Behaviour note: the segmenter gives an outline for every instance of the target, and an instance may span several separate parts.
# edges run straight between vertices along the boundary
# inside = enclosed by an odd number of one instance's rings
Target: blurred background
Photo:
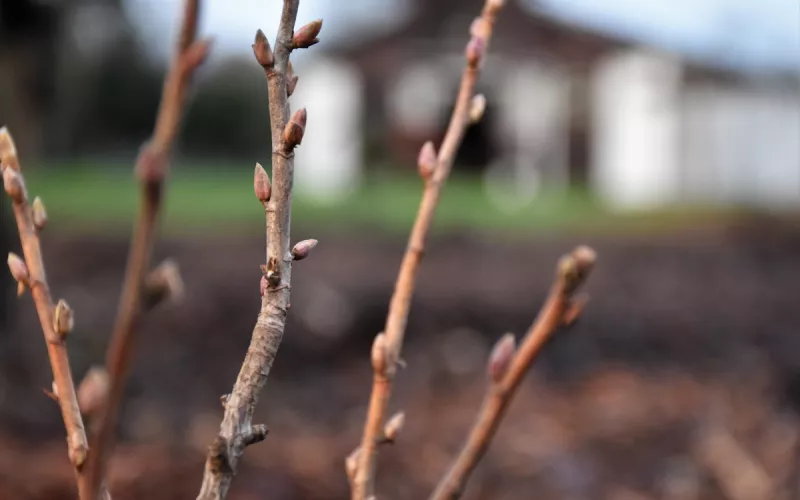
[[[407,426],[397,445],[382,450],[379,485],[386,498],[417,499],[429,492],[459,447],[483,396],[485,360],[494,341],[507,330],[522,335],[544,299],[557,258],[578,243],[592,244],[601,259],[588,287],[592,300],[578,326],[554,339],[527,378],[500,432],[468,487],[467,499],[800,500],[800,4],[795,0],[510,0],[501,14],[479,87],[489,101],[485,118],[469,129],[441,203],[409,321],[405,360],[391,408],[406,410]],[[414,163],[422,142],[442,139],[463,65],[463,48],[480,0],[302,0],[297,24],[324,17],[322,43],[293,57],[300,80],[291,105],[309,108],[307,134],[297,156],[293,239],[319,238],[313,257],[295,266],[291,312],[285,339],[256,418],[272,429],[266,442],[249,449],[230,499],[339,499],[348,496],[342,460],[358,444],[370,388],[369,347],[382,322],[422,188]],[[267,85],[249,47],[259,27],[273,40],[281,1],[208,0],[202,18],[202,32],[215,38],[214,54],[198,74],[175,158],[157,258],[176,257],[188,288],[185,301],[148,315],[141,329],[137,362],[128,389],[111,480],[114,498],[192,498],[199,488],[204,453],[221,419],[220,397],[234,382],[259,306],[259,264],[263,263],[263,214],[252,194],[253,163],[270,163]],[[139,145],[150,135],[178,20],[180,0],[0,0],[0,119],[16,140],[31,194],[43,196],[51,218],[43,242],[51,287],[76,310],[78,328],[69,341],[75,379],[103,360],[118,298],[136,198],[131,170]],[[17,499],[67,499],[75,496],[58,407],[41,392],[52,383],[42,336],[29,296],[17,301],[8,273],[0,273],[0,497]],[[0,251],[19,251],[8,198],[1,204]]]

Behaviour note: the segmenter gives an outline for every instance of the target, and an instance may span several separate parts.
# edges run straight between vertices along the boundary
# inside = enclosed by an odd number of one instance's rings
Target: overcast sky
[[[538,0],[538,4],[543,10],[570,21],[700,57],[715,59],[736,66],[762,68],[794,68],[800,71],[800,0]],[[208,0],[202,22],[202,32],[214,35],[217,55],[248,54],[255,29],[262,28],[269,37],[273,37],[282,2],[278,0]],[[303,23],[318,17],[325,19],[324,34],[329,40],[352,36],[353,32],[381,31],[406,18],[411,1],[407,0],[302,0],[297,23]],[[126,0],[126,7],[133,20],[140,28],[150,47],[164,57],[170,50],[181,0]],[[533,0],[522,0],[524,4],[533,5]]]

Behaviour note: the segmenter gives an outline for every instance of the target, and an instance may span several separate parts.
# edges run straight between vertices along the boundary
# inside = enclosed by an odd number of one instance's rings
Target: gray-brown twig
[[[210,44],[209,40],[197,41],[196,36],[199,12],[199,0],[185,0],[181,30],[177,48],[164,83],[160,105],[152,139],[144,145],[137,159],[135,170],[141,192],[139,210],[131,243],[118,313],[107,353],[106,366],[109,376],[109,390],[105,404],[101,407],[92,433],[91,446],[87,464],[93,500],[105,475],[107,458],[113,443],[113,436],[126,379],[133,356],[135,332],[143,307],[145,281],[150,268],[151,257],[171,151],[178,132],[193,71],[206,59]]]
[[[386,417],[397,363],[400,358],[404,335],[417,273],[423,254],[426,240],[438,203],[442,188],[449,175],[466,129],[476,116],[472,111],[476,84],[491,36],[497,15],[503,4],[503,0],[486,0],[480,16],[474,20],[471,29],[471,38],[465,49],[466,63],[454,110],[444,139],[437,157],[431,143],[426,143],[420,152],[419,165],[420,172],[426,182],[423,196],[400,269],[389,308],[384,334],[378,336],[373,347],[373,385],[357,463],[352,475],[352,500],[365,500],[375,495],[375,484],[377,449]]]
[[[58,308],[54,305],[48,285],[38,232],[46,220],[46,214],[43,203],[37,197],[33,207],[29,201],[24,179],[13,140],[4,126],[0,131],[0,161],[5,189],[12,200],[24,257],[24,262],[13,254],[9,254],[9,265],[22,293],[28,287],[31,292],[45,337],[54,380],[54,396],[60,407],[67,434],[68,451],[70,460],[75,469],[79,496],[83,500],[91,500],[88,476],[84,467],[88,450],[87,438],[79,408],[69,363],[66,342],[67,336],[73,325],[72,313],[65,301],[60,301]]]
[[[267,432],[265,425],[252,425],[253,416],[261,391],[266,383],[283,336],[286,318],[289,307],[292,261],[306,257],[316,243],[314,239],[302,242],[293,250],[290,245],[291,206],[295,147],[301,143],[306,123],[306,109],[299,109],[289,118],[288,98],[297,83],[289,61],[291,51],[296,48],[306,48],[316,43],[322,21],[315,21],[294,32],[299,0],[285,0],[273,52],[265,35],[259,30],[256,35],[253,50],[257,61],[265,71],[268,85],[272,149],[272,183],[260,165],[255,166],[254,188],[257,199],[265,206],[267,241],[266,265],[262,267],[261,289],[262,303],[250,344],[237,379],[230,394],[223,398],[224,414],[219,433],[210,447],[198,500],[220,500],[225,498],[246,447],[264,439]]]
[[[513,337],[505,336],[497,343],[486,367],[490,380],[482,407],[462,449],[456,459],[431,496],[431,500],[453,500],[460,497],[473,470],[485,453],[521,381],[546,343],[557,330],[573,323],[585,304],[585,297],[575,296],[575,292],[586,280],[595,262],[595,252],[586,247],[579,247],[570,254],[563,257],[559,263],[554,283],[543,307],[515,353]]]

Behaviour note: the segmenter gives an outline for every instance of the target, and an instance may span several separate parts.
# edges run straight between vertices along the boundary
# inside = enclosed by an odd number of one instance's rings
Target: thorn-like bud
[[[32,205],[33,221],[36,229],[40,231],[44,229],[48,221],[48,217],[46,209],[44,204],[40,197],[36,196],[34,200]]]
[[[21,203],[27,199],[27,193],[22,176],[20,175],[18,171],[11,167],[4,165],[2,173],[4,187],[10,198],[17,203]]]
[[[398,412],[391,417],[387,422],[384,427],[384,439],[388,442],[392,443],[395,441],[403,427],[405,422],[405,416],[404,412]]]
[[[29,283],[29,270],[23,259],[15,253],[9,252],[7,260],[8,266],[12,276],[17,282],[25,284]]]
[[[374,372],[384,376],[387,374],[388,364],[387,360],[388,356],[386,341],[386,337],[384,333],[379,333],[374,339],[371,352],[371,360]]]
[[[274,55],[267,38],[261,29],[259,29],[256,34],[254,43],[252,45],[253,52],[259,64],[265,69],[273,68],[274,62]]]
[[[52,391],[52,397],[57,401],[58,401],[59,395],[57,385],[55,381],[53,381],[51,385]]]
[[[476,69],[480,64],[486,52],[486,39],[481,36],[472,36],[472,37],[466,47],[465,54],[469,66]]]
[[[590,248],[586,246],[579,246],[568,255],[563,256],[560,260],[558,266],[558,275],[564,286],[564,293],[571,295],[586,279],[593,268],[596,260],[596,253]]]
[[[437,154],[433,144],[431,141],[427,141],[420,150],[418,157],[418,171],[422,178],[426,180],[431,178],[436,168],[438,160],[437,159]]]
[[[184,71],[188,71],[201,65],[207,58],[214,40],[210,38],[205,39],[193,42],[181,55],[180,62],[183,66]]]
[[[572,326],[579,318],[589,300],[588,294],[580,294],[572,298],[563,314],[562,321],[563,326],[567,328]]]
[[[80,411],[84,416],[89,416],[95,414],[105,403],[107,397],[109,386],[109,377],[107,372],[104,367],[95,366],[90,369],[84,377],[77,390],[77,400]]]
[[[484,114],[486,107],[487,102],[485,96],[482,94],[476,94],[471,101],[469,115],[470,121],[474,124],[478,123],[482,118]]]
[[[503,379],[508,370],[516,350],[516,342],[513,334],[506,332],[495,344],[489,357],[487,365],[487,374],[494,383],[500,383]]]
[[[26,290],[27,286],[25,283],[20,281],[21,282],[17,282],[17,298],[22,297],[24,294]]]
[[[0,166],[18,171],[20,170],[16,148],[13,139],[8,131],[7,127],[2,127],[0,130]]]
[[[299,78],[298,76],[294,75],[290,77],[287,76],[287,96],[291,96],[294,92],[296,88]]]
[[[303,48],[308,48],[318,43],[319,41],[318,36],[322,28],[323,23],[322,19],[317,19],[303,26],[296,31],[295,32],[292,39],[292,46],[294,49]]]
[[[56,333],[62,341],[71,333],[74,327],[74,314],[72,310],[65,300],[61,299],[58,303],[55,308],[53,320],[53,327]]]
[[[162,262],[147,275],[144,285],[145,303],[145,308],[150,309],[161,303],[169,301],[176,302],[182,299],[185,289],[180,273],[180,268],[176,261],[172,259],[167,259]]]
[[[315,239],[306,239],[308,240],[303,240],[294,245],[291,251],[294,260],[298,261],[307,258],[311,251],[315,248],[319,241]]]
[[[254,189],[256,197],[262,204],[266,204],[270,200],[271,194],[271,185],[269,177],[265,169],[258,163],[256,163],[254,177]]]
[[[282,137],[285,149],[290,150],[301,144],[304,134],[307,118],[307,112],[305,108],[301,108],[294,113],[284,129]]]
[[[358,469],[359,460],[361,452],[361,448],[359,447],[352,451],[348,456],[345,461],[345,466],[346,472],[351,481],[355,479]]]
[[[69,455],[70,459],[74,467],[80,471],[86,460],[88,452],[87,446],[84,439],[79,431],[73,431],[68,435]]]

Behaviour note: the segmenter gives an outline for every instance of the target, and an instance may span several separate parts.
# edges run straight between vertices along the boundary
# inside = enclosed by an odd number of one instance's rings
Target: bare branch
[[[262,305],[242,367],[230,394],[223,398],[224,414],[219,433],[209,450],[198,500],[221,500],[226,496],[246,446],[263,440],[266,435],[266,427],[251,424],[261,391],[266,383],[282,339],[289,305],[292,261],[307,257],[317,240],[309,240],[299,243],[293,250],[290,244],[291,207],[294,161],[294,150],[302,141],[306,123],[306,111],[300,108],[290,117],[288,99],[289,89],[298,83],[292,71],[289,56],[295,46],[293,39],[299,0],[285,0],[273,51],[263,32],[258,31],[253,46],[255,58],[265,71],[268,85],[272,148],[272,183],[261,169],[256,168],[254,186],[256,197],[265,207],[267,223],[267,250],[261,285]],[[315,43],[322,21],[306,30],[298,45],[310,46]]]
[[[195,41],[199,14],[199,0],[186,0],[178,46],[165,80],[152,140],[144,145],[137,160],[135,169],[140,185],[140,206],[130,247],[125,279],[116,321],[111,338],[105,365],[109,374],[109,391],[105,404],[100,408],[92,437],[92,451],[89,455],[88,464],[92,493],[97,492],[105,475],[107,458],[113,443],[113,435],[125,382],[133,356],[133,343],[137,324],[143,308],[144,283],[149,269],[158,218],[161,210],[164,182],[168,169],[169,158],[180,124],[191,78],[195,70],[204,60],[210,47],[210,41]]]
[[[580,247],[561,259],[555,279],[546,302],[515,353],[508,348],[513,349],[513,340],[506,335],[498,342],[486,367],[490,381],[482,407],[461,451],[449,470],[431,496],[431,500],[453,500],[460,497],[472,472],[485,453],[521,381],[544,346],[554,333],[566,325],[565,316],[572,308],[574,292],[585,281],[595,262],[595,253],[587,247]]]
[[[40,200],[39,214],[29,202],[21,167],[12,138],[4,126],[0,131],[0,160],[5,188],[12,201],[25,261],[15,255],[9,254],[8,262],[12,274],[19,284],[20,291],[30,288],[44,334],[53,375],[53,393],[60,407],[67,434],[68,454],[76,473],[79,496],[82,500],[95,499],[90,494],[89,480],[84,466],[88,450],[87,438],[77,400],[76,392],[70,368],[66,343],[68,330],[71,330],[72,319],[65,302],[59,302],[59,321],[56,321],[56,307],[52,299],[47,280],[36,221],[37,216],[41,220],[43,208]]]
[[[482,10],[481,16],[474,21],[471,30],[471,38],[465,50],[466,65],[452,116],[432,172],[430,164],[432,145],[426,144],[420,154],[419,169],[425,183],[425,190],[400,269],[389,308],[385,329],[388,364],[383,372],[375,371],[372,391],[358,459],[358,464],[354,475],[352,495],[353,500],[365,500],[375,495],[375,480],[378,443],[385,420],[391,394],[396,365],[399,360],[418,268],[422,258],[427,237],[438,203],[442,187],[448,177],[466,129],[471,122],[470,111],[472,107],[476,83],[497,16],[503,2],[498,0],[487,0]]]

